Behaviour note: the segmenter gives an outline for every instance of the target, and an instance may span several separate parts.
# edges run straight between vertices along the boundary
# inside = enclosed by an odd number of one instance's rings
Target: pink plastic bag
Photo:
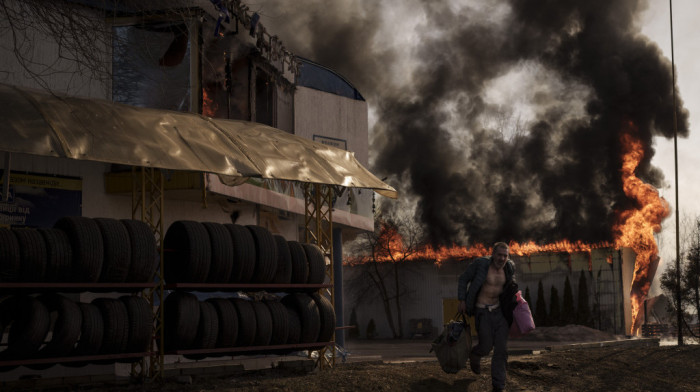
[[[513,326],[511,329],[511,335],[527,334],[535,329],[535,325],[528,303],[522,298],[521,291],[517,291],[516,296],[517,304],[513,312]]]

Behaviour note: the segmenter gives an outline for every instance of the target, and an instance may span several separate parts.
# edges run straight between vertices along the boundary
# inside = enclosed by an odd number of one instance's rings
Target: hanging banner
[[[6,201],[4,194],[0,203],[0,226],[9,227],[52,227],[59,218],[66,216],[82,216],[82,180],[77,177],[51,176],[31,173],[11,173],[9,190]],[[4,173],[0,178],[0,185],[4,185]]]

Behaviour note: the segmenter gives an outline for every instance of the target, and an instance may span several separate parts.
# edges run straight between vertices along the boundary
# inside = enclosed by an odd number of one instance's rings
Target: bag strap
[[[469,325],[469,322],[465,315],[465,313],[462,313],[458,311],[457,312],[453,318],[455,320],[459,321],[459,320],[463,321],[465,325]]]

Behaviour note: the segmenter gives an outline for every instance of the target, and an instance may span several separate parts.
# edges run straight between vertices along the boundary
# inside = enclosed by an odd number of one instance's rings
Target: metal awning
[[[42,92],[0,83],[0,150],[11,152],[177,170],[191,170],[218,174],[225,184],[236,185],[247,177],[258,177],[372,189],[383,196],[397,198],[396,190],[380,180],[358,162],[353,153],[311,141],[259,123],[209,118],[198,114],[136,107],[101,100],[58,96]]]

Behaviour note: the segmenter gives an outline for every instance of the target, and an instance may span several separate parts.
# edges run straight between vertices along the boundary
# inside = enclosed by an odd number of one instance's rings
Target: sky
[[[682,234],[688,225],[687,220],[700,216],[700,202],[697,197],[700,193],[700,175],[697,170],[700,166],[700,155],[697,150],[700,146],[700,84],[700,63],[696,60],[700,49],[700,27],[696,18],[700,13],[700,3],[692,0],[673,0],[673,44],[678,88],[690,115],[690,129],[689,138],[678,138],[678,155],[679,211]],[[656,155],[651,162],[660,168],[665,175],[667,185],[660,189],[660,193],[670,204],[673,211],[671,216],[662,223],[662,230],[658,238],[662,263],[674,262],[676,253],[675,220],[676,205],[675,200],[676,187],[674,176],[674,150],[673,141],[662,138],[655,138]],[[657,43],[667,57],[671,59],[671,43],[670,10],[669,1],[652,0],[648,11],[643,14],[642,32]],[[665,268],[663,264],[659,269]]]
[[[637,122],[648,153],[639,175],[656,186],[672,208],[672,215],[664,221],[658,239],[663,264],[675,256],[675,188],[672,140],[658,135],[672,135],[670,74],[671,42],[668,0],[649,0],[644,11],[644,0],[594,1],[575,0],[544,2],[535,1],[439,0],[335,1],[301,0],[292,4],[278,0],[246,2],[293,52],[330,67],[351,81],[367,99],[370,113],[371,170],[397,188],[403,198],[395,204],[412,211],[431,231],[432,239],[447,243],[504,238],[546,240],[558,237],[574,237],[591,243],[606,239],[618,208],[630,205],[621,189],[618,135],[622,117],[616,107],[626,108]],[[681,230],[688,226],[685,222],[700,215],[700,203],[694,203],[700,188],[694,176],[700,159],[694,150],[700,143],[694,120],[700,115],[700,71],[694,59],[700,48],[700,27],[695,19],[700,8],[697,0],[673,1],[676,81],[685,110],[678,128],[690,137],[678,139]],[[569,42],[569,33],[586,28],[581,40]],[[592,103],[598,117],[587,115]],[[649,39],[636,37],[638,30]]]

